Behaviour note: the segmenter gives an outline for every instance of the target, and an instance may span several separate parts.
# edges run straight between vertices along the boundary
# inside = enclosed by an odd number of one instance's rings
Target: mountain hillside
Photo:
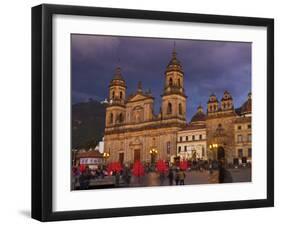
[[[72,105],[72,148],[93,148],[97,145],[99,141],[101,141],[103,136],[105,125],[105,104],[101,104],[100,102],[90,99],[88,102],[78,103]]]

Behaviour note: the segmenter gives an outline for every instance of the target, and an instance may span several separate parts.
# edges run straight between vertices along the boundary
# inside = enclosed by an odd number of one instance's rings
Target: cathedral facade
[[[132,163],[138,160],[145,162],[154,162],[158,159],[166,160],[173,162],[174,157],[179,157],[184,159],[197,158],[205,160],[211,159],[215,160],[223,158],[230,163],[247,159],[251,159],[251,93],[248,98],[240,108],[234,108],[233,98],[229,92],[225,91],[221,100],[218,100],[215,94],[210,95],[206,108],[206,114],[201,106],[197,107],[199,109],[188,124],[186,119],[187,99],[184,88],[184,73],[183,68],[180,62],[177,58],[175,50],[173,50],[172,57],[165,70],[164,88],[161,96],[162,100],[160,114],[154,114],[154,98],[150,92],[144,92],[140,82],[134,95],[127,96],[126,91],[127,87],[126,82],[122,75],[120,67],[116,68],[114,76],[109,85],[109,101],[106,110],[106,117],[104,139],[104,151],[109,154],[107,161],[112,162],[118,161],[122,163]]]
[[[177,58],[175,50],[174,50],[170,61],[167,66],[165,71],[164,88],[161,97],[162,101],[159,115],[154,113],[154,98],[150,92],[144,92],[140,82],[134,95],[126,96],[126,83],[121,73],[121,69],[117,66],[114,76],[109,85],[109,102],[106,111],[106,123],[104,139],[104,149],[109,155],[108,162],[119,161],[122,163],[132,163],[137,160],[148,162],[153,162],[158,159],[169,160],[176,156],[177,132],[186,126],[186,97],[184,89],[184,72],[181,63]]]

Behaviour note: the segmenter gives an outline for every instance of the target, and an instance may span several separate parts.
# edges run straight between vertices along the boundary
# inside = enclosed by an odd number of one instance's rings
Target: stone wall
[[[135,150],[140,150],[140,161],[150,162],[151,158],[150,149],[155,148],[158,152],[156,156],[156,159],[170,160],[170,158],[176,155],[177,131],[182,128],[176,127],[169,127],[167,128],[163,128],[130,132],[111,134],[105,136],[105,151],[110,153],[110,158],[109,156],[108,162],[119,161],[119,153],[124,153],[124,163],[132,163],[134,160],[134,154]],[[169,151],[167,150],[169,145]]]

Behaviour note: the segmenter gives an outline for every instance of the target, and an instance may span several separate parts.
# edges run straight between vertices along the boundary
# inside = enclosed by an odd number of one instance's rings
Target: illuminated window
[[[238,135],[237,137],[237,141],[240,142],[244,141],[243,140],[243,139],[242,135]]]
[[[238,157],[241,158],[243,157],[243,149],[238,149]]]

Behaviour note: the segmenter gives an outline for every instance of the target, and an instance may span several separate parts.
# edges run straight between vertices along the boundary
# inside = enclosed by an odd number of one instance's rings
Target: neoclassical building
[[[251,147],[251,93],[241,107],[235,109],[232,96],[227,90],[219,101],[215,94],[210,95],[207,105],[207,110],[205,114],[202,106],[199,106],[197,111],[188,124],[186,120],[186,98],[184,87],[184,72],[175,50],[173,50],[171,59],[167,66],[165,71],[163,92],[161,96],[162,100],[160,114],[154,114],[154,98],[151,93],[143,90],[140,81],[134,94],[127,96],[126,91],[127,89],[126,82],[122,75],[120,66],[116,68],[113,78],[109,85],[109,101],[106,110],[106,116],[104,142],[104,151],[109,154],[108,162],[119,161],[122,163],[132,163],[137,160],[148,162],[153,162],[159,159],[173,161],[175,157],[179,156],[185,159],[195,158],[204,159],[218,159],[223,158],[230,163],[244,159],[251,159],[252,150]]]
[[[209,156],[212,158],[217,158],[224,157],[228,163],[233,163],[235,159],[241,159],[245,157],[251,157],[247,154],[246,156],[246,150],[241,152],[241,146],[245,146],[245,142],[238,140],[238,136],[246,136],[238,128],[247,126],[247,136],[251,137],[251,93],[249,93],[248,98],[243,105],[239,108],[234,108],[233,100],[232,97],[228,91],[225,91],[220,102],[214,94],[210,96],[207,106],[207,116],[206,120],[207,138],[207,145],[209,148]],[[251,148],[251,141],[246,141],[247,147],[242,148],[243,149],[247,148]]]
[[[109,85],[109,102],[106,111],[106,123],[104,141],[104,150],[110,154],[107,161],[119,161],[123,163],[131,163],[137,160],[148,162],[152,162],[158,159],[170,160],[176,156],[177,136],[177,132],[186,126],[186,98],[184,87],[184,72],[181,64],[177,57],[176,51],[173,50],[171,59],[167,66],[165,71],[164,88],[161,96],[162,100],[160,114],[154,114],[154,98],[150,92],[144,92],[140,82],[135,93],[129,96],[126,95],[126,82],[122,75],[120,67],[116,68],[114,76]]]
[[[199,106],[196,114],[192,118],[190,122],[183,129],[178,132],[177,155],[183,158],[192,159],[190,158],[211,159],[215,160],[223,158],[229,163],[239,163],[251,161],[252,155],[252,141],[251,122],[252,102],[251,93],[249,93],[248,97],[241,107],[235,109],[232,96],[228,91],[225,91],[220,101],[218,99],[215,94],[211,95],[207,103],[207,111],[205,115],[202,106]]]
[[[206,160],[208,159],[207,152],[207,146],[206,123],[206,116],[204,112],[203,111],[203,107],[200,105],[197,109],[197,110],[196,114],[192,117],[190,123],[186,125],[186,127],[179,131],[178,130],[177,137],[177,156],[179,156],[181,160],[188,160],[201,159]]]

